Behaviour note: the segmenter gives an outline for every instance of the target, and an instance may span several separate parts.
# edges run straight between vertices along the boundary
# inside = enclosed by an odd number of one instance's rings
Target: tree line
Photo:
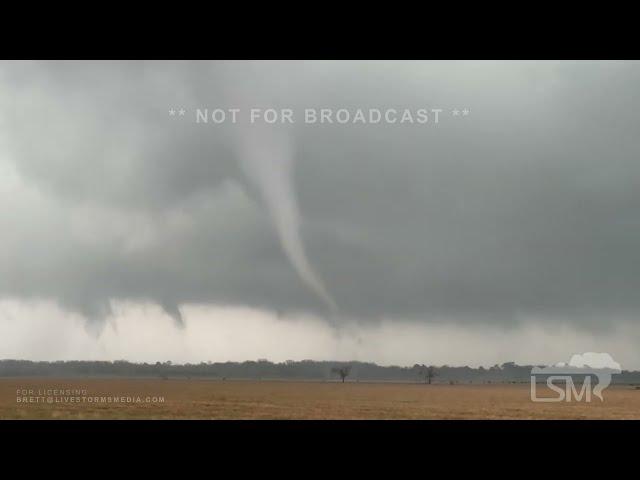
[[[0,360],[0,377],[48,376],[53,377],[126,377],[169,378],[207,378],[224,380],[239,379],[266,380],[272,379],[356,382],[367,381],[393,381],[431,384],[436,383],[526,383],[530,381],[531,365],[519,365],[509,362],[487,368],[458,367],[417,364],[410,366],[381,366],[374,363],[354,361],[350,362],[319,361],[311,360],[276,362],[261,359],[256,361],[232,362],[210,362],[174,364],[170,361],[150,363],[134,363],[122,360],[116,361],[68,361],[38,362],[23,360]],[[613,375],[613,383],[640,384],[640,371],[623,371],[620,375]]]

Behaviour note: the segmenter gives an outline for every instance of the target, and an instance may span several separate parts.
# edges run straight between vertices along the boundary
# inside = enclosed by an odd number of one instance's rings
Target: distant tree
[[[335,367],[331,369],[332,373],[338,374],[341,378],[342,379],[342,383],[344,383],[346,378],[350,373],[351,369],[351,366],[347,365],[348,366],[339,367]]]
[[[427,373],[426,375],[428,380],[428,384],[431,384],[432,380],[435,376],[438,376],[438,373],[435,367],[433,366],[429,366],[427,369]]]
[[[416,365],[420,376],[424,378],[424,382],[427,384],[431,384],[434,377],[438,375],[436,368],[433,366],[428,366],[424,365]],[[416,366],[413,367],[416,368]]]
[[[158,376],[162,379],[164,379],[165,376],[162,368],[163,366],[163,364],[159,361],[155,363],[155,370]]]

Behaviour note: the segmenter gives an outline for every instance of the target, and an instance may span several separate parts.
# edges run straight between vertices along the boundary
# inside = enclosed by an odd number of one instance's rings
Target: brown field
[[[374,383],[334,383],[312,382],[128,379],[98,379],[0,378],[0,419],[640,419],[640,390],[630,386],[610,386],[604,393],[604,403],[594,397],[591,402],[534,403],[530,400],[529,385],[437,385]],[[47,395],[47,389],[73,389],[86,390],[86,397],[92,397],[93,402],[70,403],[68,394],[53,392],[58,401],[33,403],[17,402],[33,390],[32,397]],[[140,403],[107,403],[105,396],[140,398]],[[163,397],[164,401],[146,403],[146,397]],[[28,390],[22,396],[17,390]]]

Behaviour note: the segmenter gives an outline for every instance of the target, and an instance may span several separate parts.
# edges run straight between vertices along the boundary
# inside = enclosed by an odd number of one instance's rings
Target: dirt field
[[[594,397],[591,402],[534,403],[530,399],[529,385],[433,385],[411,384],[295,382],[273,381],[165,380],[145,379],[70,379],[0,378],[0,419],[290,419],[592,419],[640,419],[640,390],[626,386],[613,386],[604,391],[604,403]]]

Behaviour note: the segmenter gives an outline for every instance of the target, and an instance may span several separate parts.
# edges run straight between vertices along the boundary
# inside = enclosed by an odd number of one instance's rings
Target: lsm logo
[[[603,392],[611,383],[612,375],[621,373],[621,366],[607,353],[601,353],[587,352],[581,355],[574,354],[568,364],[563,362],[548,367],[534,367],[531,371],[531,401],[536,402],[561,402],[582,401],[591,402],[593,395],[604,401]],[[538,388],[545,384],[547,393],[551,390],[555,395],[538,396]]]

